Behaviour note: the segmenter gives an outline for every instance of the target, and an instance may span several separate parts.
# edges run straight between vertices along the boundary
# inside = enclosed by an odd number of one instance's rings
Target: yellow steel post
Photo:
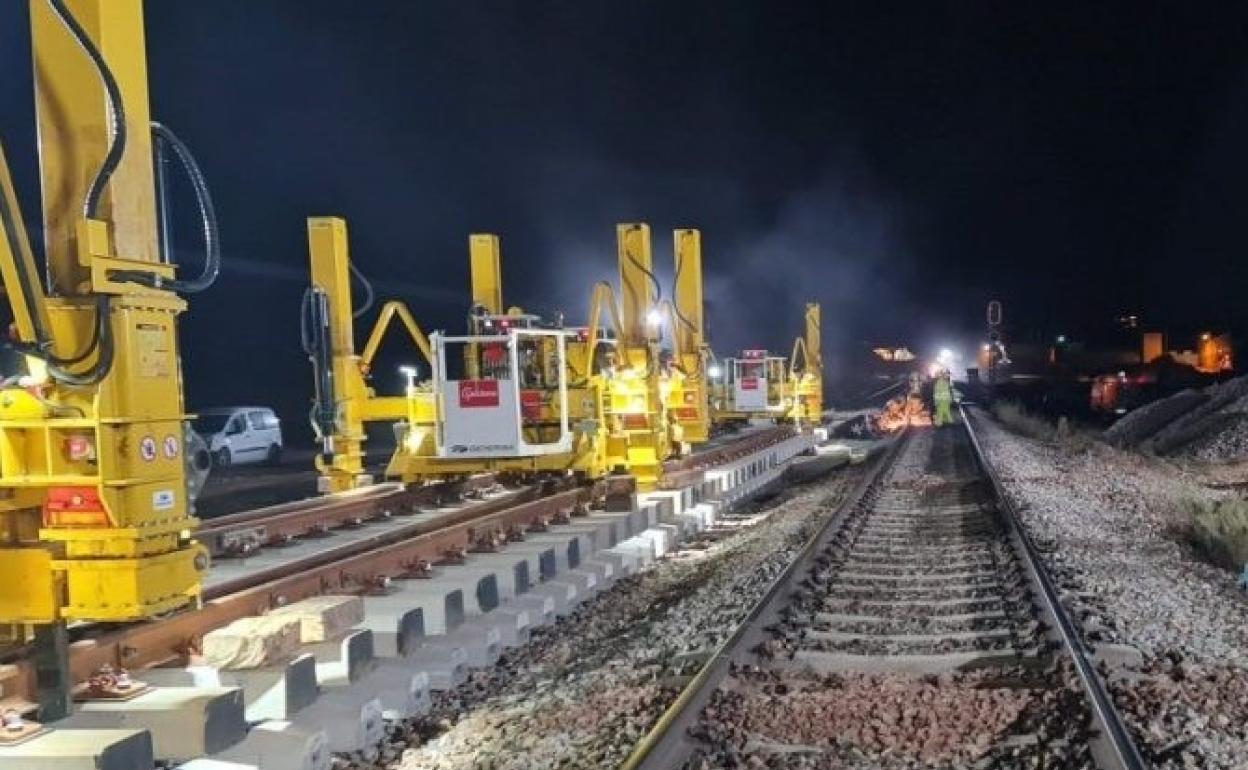
[[[621,337],[618,350],[619,368],[606,387],[606,396],[613,419],[608,440],[608,462],[610,466],[625,465],[636,478],[639,488],[650,488],[657,484],[663,461],[670,455],[671,445],[661,390],[662,385],[658,354],[659,327],[655,322],[658,309],[657,283],[653,275],[650,229],[646,224],[622,224],[617,226],[617,246],[622,300],[621,307]]]
[[[109,146],[109,117],[99,73],[46,2],[30,2],[39,137],[45,243],[52,288],[60,295],[80,294],[88,271],[78,258],[81,248],[78,236],[83,201],[95,170],[100,167]],[[129,130],[126,151],[101,200],[100,216],[109,222],[111,253],[133,260],[152,263],[158,260],[156,213],[142,0],[66,0],[66,5],[102,54],[119,85]]]
[[[709,394],[707,390],[707,353],[704,336],[702,256],[700,231],[693,229],[679,229],[674,231],[674,264],[675,283],[673,304],[674,342],[681,369],[680,383],[669,392],[674,402],[669,402],[669,412],[680,429],[680,440],[687,444],[706,442],[709,437]]]
[[[46,3],[32,4],[31,17],[48,274],[59,297],[49,304],[53,338],[60,356],[87,348],[92,335],[94,298],[101,292],[115,294],[108,319],[115,350],[111,373],[95,386],[50,385],[50,400],[61,408],[32,423],[13,418],[0,424],[5,440],[3,486],[18,491],[39,488],[43,514],[39,540],[55,544],[53,568],[66,579],[59,615],[66,619],[119,620],[141,618],[182,606],[198,596],[202,552],[188,541],[195,521],[189,514],[182,449],[184,415],[175,324],[186,303],[168,291],[107,281],[102,266],[141,266],[164,275],[172,274],[154,264],[158,259],[142,0],[68,0],[67,6],[101,54],[120,87],[129,133],[127,149],[101,200],[100,221],[83,219],[82,199],[111,142],[101,76]]]
[[[338,217],[314,217],[308,219],[307,226],[312,284],[323,292],[327,303],[327,318],[330,346],[330,375],[333,385],[332,396],[337,403],[324,407],[333,409],[335,429],[331,437],[332,457],[317,456],[316,465],[321,474],[321,491],[336,492],[354,488],[366,480],[363,446],[366,436],[364,429],[364,404],[368,394],[355,350],[349,245],[346,222]]]
[[[500,256],[500,245],[498,236],[490,234],[472,234],[469,239],[471,286],[473,305],[483,307],[489,314],[498,315],[503,313],[503,307]]]

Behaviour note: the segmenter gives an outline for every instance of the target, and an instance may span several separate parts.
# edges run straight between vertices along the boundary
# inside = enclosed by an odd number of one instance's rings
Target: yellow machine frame
[[[763,355],[754,360],[768,369],[768,403],[776,405],[763,410],[742,409],[733,403],[730,379],[723,372],[710,387],[712,422],[717,425],[739,424],[754,419],[785,421],[804,426],[820,424],[822,416],[822,365],[820,327],[820,304],[808,302],[805,307],[804,334],[796,338],[789,360],[776,356]],[[731,366],[736,359],[725,359],[726,366]]]
[[[55,297],[47,296],[39,282],[23,284],[19,271],[31,276],[34,265],[7,171],[1,174],[8,216],[0,248],[6,292],[13,309],[19,341],[34,346],[41,326],[62,358],[91,347],[96,312],[105,307],[115,350],[110,373],[100,383],[77,386],[50,379],[42,362],[32,359],[27,387],[6,387],[0,400],[0,506],[7,535],[0,563],[0,584],[16,588],[0,595],[0,621],[41,624],[61,620],[132,620],[182,607],[198,596],[202,553],[189,538],[196,521],[188,514],[182,448],[184,414],[176,333],[177,316],[187,305],[171,292],[113,280],[109,271],[136,269],[173,278],[173,269],[159,262],[148,105],[142,6],[140,0],[69,0],[69,8],[100,51],[119,84],[133,140],[101,198],[102,219],[85,219],[79,205],[110,144],[99,76],[55,14],[42,3],[31,4],[44,203],[43,214],[48,273]],[[99,351],[78,366],[98,363]]]
[[[142,0],[64,0],[65,18],[48,2],[30,3],[34,62],[47,279],[37,270],[2,150],[0,154],[0,273],[14,320],[13,332],[25,371],[0,383],[0,587],[0,623],[10,624],[10,637],[20,638],[33,628],[43,666],[58,680],[41,693],[44,717],[62,716],[68,708],[64,628],[67,621],[126,621],[146,618],[197,603],[208,553],[191,538],[197,522],[190,513],[183,453],[185,415],[176,327],[186,302],[160,284],[176,278],[159,253]],[[110,178],[102,170],[122,130],[129,139]],[[121,102],[108,102],[103,84],[111,76]],[[100,70],[83,52],[91,45],[105,64]],[[125,121],[115,132],[110,122],[124,107]],[[117,274],[149,278],[154,287]]]
[[[823,398],[821,337],[821,309],[819,303],[807,303],[805,309],[805,336],[796,338],[790,359],[789,381],[793,392],[793,401],[789,416],[796,424],[805,426],[822,424]]]
[[[573,437],[569,450],[539,455],[461,458],[437,455],[436,442],[443,402],[429,382],[410,382],[403,397],[376,396],[365,380],[384,332],[394,317],[401,319],[432,372],[438,365],[436,349],[401,303],[386,303],[362,356],[355,355],[348,246],[345,222],[332,217],[308,220],[314,302],[321,302],[326,354],[316,369],[329,377],[318,389],[333,393],[333,405],[321,404],[322,452],[317,461],[324,491],[340,491],[372,483],[364,468],[364,422],[382,421],[400,424],[400,439],[385,476],[411,483],[456,478],[480,472],[530,473],[573,472],[594,478],[621,468],[633,474],[642,488],[657,485],[662,463],[690,444],[707,439],[709,415],[706,397],[706,349],[703,339],[700,236],[696,230],[677,230],[674,235],[677,280],[674,302],[660,303],[652,268],[649,227],[643,224],[619,225],[616,233],[623,302],[617,303],[613,289],[605,283],[594,287],[589,325],[566,334],[566,406]],[[474,234],[469,239],[472,304],[487,317],[532,319],[514,306],[503,315],[500,244],[496,235]],[[673,360],[666,366],[660,351],[661,319],[673,325]],[[560,417],[551,403],[540,406],[539,423],[557,425]],[[611,320],[611,337],[603,333],[604,309]]]

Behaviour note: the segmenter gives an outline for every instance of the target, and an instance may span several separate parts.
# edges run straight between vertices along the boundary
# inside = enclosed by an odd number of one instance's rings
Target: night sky
[[[1248,328],[1248,304],[1242,301],[1248,233],[1241,210],[1248,181],[1248,3],[924,3],[543,2],[275,0],[147,1],[153,114],[190,142],[213,186],[224,240],[224,275],[211,292],[196,297],[182,328],[191,406],[240,402],[277,404],[287,419],[301,422],[312,381],[298,342],[298,302],[307,280],[305,216],[336,213],[349,219],[354,258],[384,296],[406,299],[426,328],[460,329],[467,302],[466,234],[485,230],[502,236],[506,298],[519,305],[581,316],[592,280],[614,275],[614,222],[644,220],[654,227],[656,261],[670,265],[670,229],[693,225],[703,231],[712,342],[721,352],[764,345],[787,351],[807,298],[823,301],[832,375],[849,360],[839,354],[866,340],[931,347],[951,338],[974,343],[987,299],[1000,297],[1016,333],[1064,330],[1092,334],[1121,311],[1134,310],[1156,325]],[[0,6],[0,129],[31,220],[38,202],[25,0],[13,0]],[[198,259],[191,198],[179,194],[178,252],[189,263]],[[398,384],[386,367],[379,385]]]

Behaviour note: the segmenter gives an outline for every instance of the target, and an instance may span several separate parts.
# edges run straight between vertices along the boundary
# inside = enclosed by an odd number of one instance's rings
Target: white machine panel
[[[768,403],[768,379],[762,376],[742,375],[737,377],[734,383],[734,409],[741,411],[762,411],[767,409]]]
[[[442,422],[441,455],[448,457],[508,457],[517,455],[521,444],[520,422],[517,410],[517,394],[511,380],[468,379],[443,381],[442,399],[445,418]]]

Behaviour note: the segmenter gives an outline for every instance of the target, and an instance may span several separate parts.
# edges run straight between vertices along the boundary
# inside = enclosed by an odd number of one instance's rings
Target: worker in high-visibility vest
[[[934,385],[933,398],[935,406],[934,424],[938,427],[952,423],[951,407],[953,399],[953,390],[948,372],[943,372],[937,376]]]

